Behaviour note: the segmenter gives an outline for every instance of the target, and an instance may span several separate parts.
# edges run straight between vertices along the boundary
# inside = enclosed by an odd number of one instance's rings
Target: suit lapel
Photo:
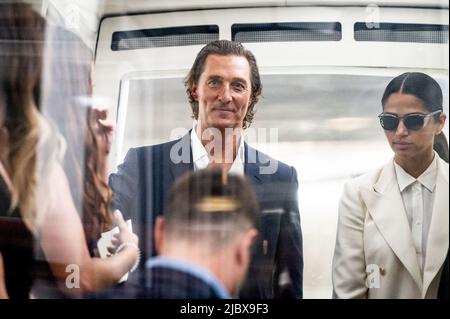
[[[260,173],[259,169],[260,167],[259,156],[259,152],[255,149],[250,146],[246,143],[244,143],[245,150],[245,154],[244,173],[251,182],[253,186],[260,205],[261,212],[264,208],[265,189],[264,185],[270,185],[270,183],[264,183],[266,175]]]
[[[244,151],[245,156],[244,171],[245,175],[249,178],[255,187],[255,191],[257,192],[258,197],[263,196],[262,192],[263,180],[264,175],[260,175],[259,170],[258,151],[250,146],[246,143],[244,143],[245,153]]]
[[[369,213],[383,237],[396,255],[411,275],[419,288],[422,289],[422,277],[416,255],[409,225],[396,178],[393,162],[389,162],[383,169],[377,182],[372,189],[361,189],[361,194],[367,207]]]
[[[423,297],[425,297],[429,286],[440,269],[445,260],[449,245],[449,203],[448,188],[449,184],[448,177],[448,166],[442,160],[438,159],[438,169],[433,210],[432,215],[427,244],[424,272],[424,278]]]
[[[171,175],[171,179],[168,185],[173,185],[176,179],[180,177],[186,173],[194,170],[193,161],[192,151],[190,138],[190,134],[191,130],[174,144],[170,147],[174,147],[177,149],[181,149],[181,152],[189,152],[189,162],[182,161],[178,163],[174,163],[169,157],[169,170]]]

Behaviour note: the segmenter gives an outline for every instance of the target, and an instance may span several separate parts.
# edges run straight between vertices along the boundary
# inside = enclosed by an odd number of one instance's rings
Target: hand
[[[95,133],[101,142],[101,148],[107,156],[109,154],[112,146],[114,135],[115,126],[113,122],[108,116],[109,112],[108,108],[96,106],[92,108],[91,117],[92,125]]]
[[[124,243],[129,243],[133,244],[137,246],[139,241],[137,236],[132,232],[131,232],[123,218],[122,213],[118,210],[117,209],[114,213],[114,220],[116,224],[119,229],[119,233],[115,235],[114,236],[112,240],[113,244],[116,245],[116,248],[120,245]]]

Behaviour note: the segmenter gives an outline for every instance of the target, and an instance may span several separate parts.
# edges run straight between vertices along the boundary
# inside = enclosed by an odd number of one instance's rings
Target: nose
[[[229,84],[224,84],[226,85],[223,85],[222,89],[219,93],[219,100],[223,103],[229,103],[232,99],[231,89]]]
[[[408,130],[404,124],[403,121],[403,119],[402,118],[399,122],[399,124],[396,131],[396,135],[399,136],[404,136],[408,135]]]

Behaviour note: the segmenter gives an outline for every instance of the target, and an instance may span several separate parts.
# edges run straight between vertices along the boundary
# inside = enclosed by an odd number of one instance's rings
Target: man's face
[[[193,86],[192,93],[199,106],[198,120],[203,129],[213,127],[222,130],[226,128],[242,128],[244,119],[250,102],[251,92],[250,67],[246,58],[242,56],[231,55],[221,56],[223,55],[209,54],[205,62],[204,70],[199,79],[197,84]]]

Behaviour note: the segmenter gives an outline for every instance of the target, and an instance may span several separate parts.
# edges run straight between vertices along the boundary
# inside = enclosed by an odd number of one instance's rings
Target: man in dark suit
[[[303,264],[302,239],[297,199],[298,183],[295,169],[268,156],[246,144],[241,130],[248,128],[252,122],[255,112],[254,108],[262,91],[261,81],[255,57],[239,43],[223,40],[209,43],[199,53],[185,81],[186,89],[195,121],[193,129],[179,140],[158,145],[129,149],[123,164],[118,167],[118,171],[110,176],[110,184],[114,193],[112,206],[133,220],[134,228],[141,239],[143,252],[149,256],[156,253],[151,230],[157,216],[163,212],[169,189],[176,180],[186,172],[199,170],[212,166],[219,167],[230,174],[246,175],[251,181],[255,189],[260,209],[259,218],[260,232],[253,250],[249,274],[239,294],[240,298],[301,298]],[[135,280],[141,281],[146,279],[135,275]]]

